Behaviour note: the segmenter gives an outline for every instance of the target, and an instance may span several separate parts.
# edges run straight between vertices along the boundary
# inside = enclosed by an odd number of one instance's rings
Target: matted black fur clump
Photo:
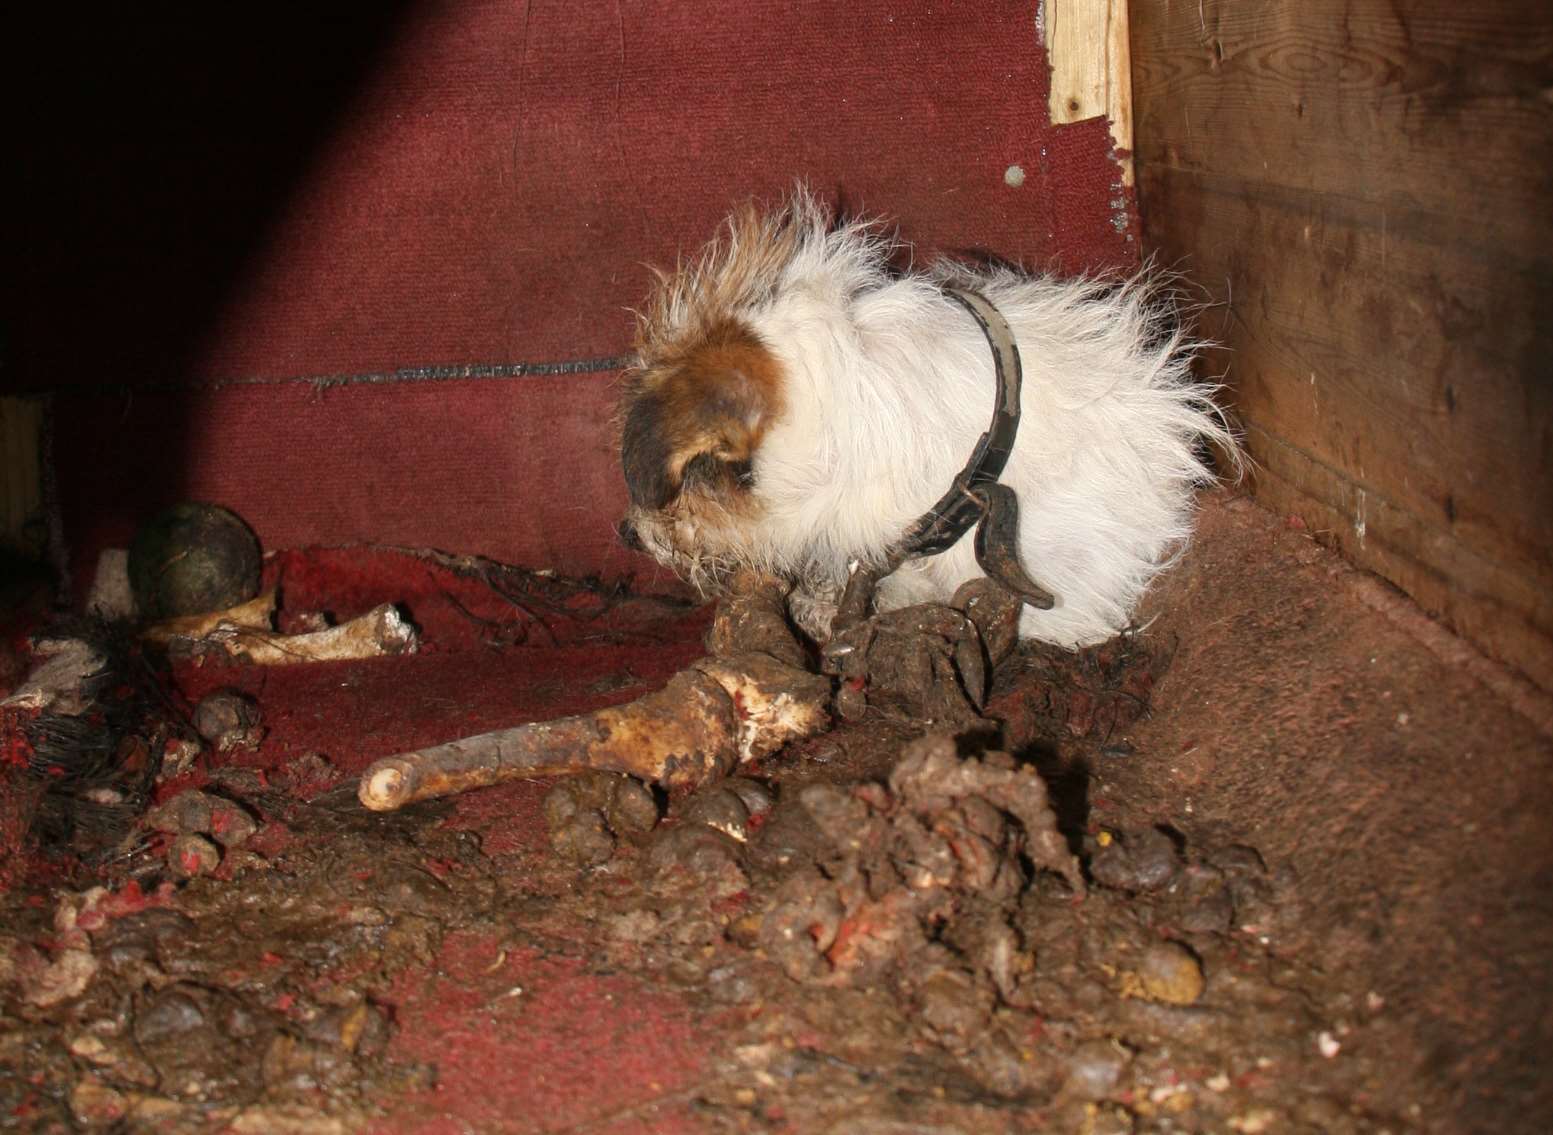
[[[181,731],[178,713],[153,662],[143,653],[129,626],[88,617],[69,617],[54,624],[38,641],[76,640],[86,645],[102,664],[82,679],[70,711],[48,708],[23,726],[28,748],[28,774],[40,791],[29,829],[42,851],[52,855],[71,854],[88,863],[100,863],[116,851],[149,802],[169,735]]]

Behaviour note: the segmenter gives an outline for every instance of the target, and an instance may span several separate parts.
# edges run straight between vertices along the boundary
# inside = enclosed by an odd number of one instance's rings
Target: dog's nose
[[[616,526],[617,536],[623,545],[633,550],[640,551],[643,547],[641,540],[636,528],[629,519],[622,519]]]

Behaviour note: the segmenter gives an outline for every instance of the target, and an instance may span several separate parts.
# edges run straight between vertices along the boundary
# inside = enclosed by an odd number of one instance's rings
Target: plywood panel
[[[1215,305],[1204,322],[1228,347],[1223,356],[1264,499],[1295,514],[1500,657],[1553,689],[1553,365],[1553,119],[1553,7],[1503,0],[1475,5],[1332,0],[1176,5],[1150,0],[1132,5],[1140,198],[1146,244],[1207,288]]]

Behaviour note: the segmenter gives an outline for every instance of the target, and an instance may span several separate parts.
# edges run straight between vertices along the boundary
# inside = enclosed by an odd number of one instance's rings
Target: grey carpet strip
[[[499,380],[601,373],[623,369],[635,361],[633,355],[551,362],[529,363],[433,365],[397,368],[387,371],[319,375],[174,380],[157,382],[88,384],[17,391],[17,396],[132,396],[138,393],[160,393],[178,391],[211,391],[231,388],[305,385],[320,390],[353,386],[428,383],[476,380]]]

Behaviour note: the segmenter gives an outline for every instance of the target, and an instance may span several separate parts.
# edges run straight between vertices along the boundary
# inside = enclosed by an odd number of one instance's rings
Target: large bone
[[[233,627],[268,632],[274,621],[277,597],[273,589],[243,603],[219,611],[169,618],[151,625],[142,632],[142,637],[153,643],[165,646],[177,640],[195,641],[204,639],[223,627]]]
[[[350,661],[416,651],[418,634],[392,604],[384,604],[343,624],[301,634],[285,634],[272,629],[276,607],[276,593],[272,590],[246,603],[217,612],[165,620],[147,628],[142,634],[148,641],[195,655],[214,654],[265,666],[331,661]]]
[[[800,667],[804,657],[781,617],[782,589],[773,581],[753,577],[738,581],[736,593],[724,605],[707,639],[716,653],[674,676],[664,688],[627,704],[577,716],[519,726],[378,760],[364,772],[357,792],[362,803],[373,810],[391,810],[417,800],[447,795],[506,781],[594,770],[626,773],[673,788],[692,787],[826,726],[831,681]]]
[[[196,647],[219,650],[231,657],[258,665],[286,665],[311,662],[350,661],[416,651],[418,634],[392,604],[384,604],[345,623],[316,631],[292,635],[222,622],[203,639],[196,642]]]

